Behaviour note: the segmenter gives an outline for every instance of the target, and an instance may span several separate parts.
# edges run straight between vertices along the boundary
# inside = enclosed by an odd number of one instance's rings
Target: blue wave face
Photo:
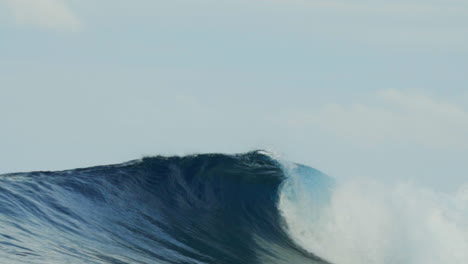
[[[315,256],[302,250],[289,237],[278,206],[279,194],[287,176],[282,165],[272,158],[260,152],[253,152],[240,155],[207,154],[182,157],[153,157],[124,164],[56,172],[40,172],[0,175],[0,262],[5,263],[214,263],[218,264],[293,263],[326,263]],[[318,173],[308,167],[300,166],[302,173]]]

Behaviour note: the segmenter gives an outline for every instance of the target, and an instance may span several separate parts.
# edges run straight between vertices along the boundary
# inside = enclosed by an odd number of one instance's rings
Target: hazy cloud
[[[79,30],[82,26],[81,22],[68,6],[64,0],[0,0],[2,2],[9,7],[12,14],[18,24],[30,25],[42,28],[63,31],[74,31]]]
[[[437,148],[447,148],[464,149],[468,147],[468,113],[462,106],[434,99],[425,95],[405,93],[397,90],[385,90],[379,92],[372,98],[371,102],[351,104],[327,104],[316,111],[296,118],[292,123],[302,126],[314,126],[325,130],[341,140],[369,146],[388,144],[415,144],[426,147]]]

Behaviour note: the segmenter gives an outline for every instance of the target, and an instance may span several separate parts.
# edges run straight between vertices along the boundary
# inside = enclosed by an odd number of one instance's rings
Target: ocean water
[[[257,151],[238,155],[204,154],[179,157],[150,157],[121,164],[54,172],[13,173],[0,176],[0,263],[134,263],[299,264],[335,263],[340,264],[468,263],[468,188],[462,188],[456,194],[441,194],[409,184],[390,186],[368,180],[337,182],[315,169],[302,165],[282,161],[265,152]]]

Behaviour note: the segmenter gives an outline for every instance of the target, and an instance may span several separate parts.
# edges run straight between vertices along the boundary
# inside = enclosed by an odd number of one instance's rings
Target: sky
[[[336,178],[369,177],[391,181],[398,180],[413,181],[439,191],[452,191],[468,181],[468,2],[460,0],[408,0],[404,1],[330,0],[198,0],[140,0],[136,1],[108,0],[0,0],[0,173],[21,171],[66,169],[127,161],[150,155],[179,155],[210,152],[236,153],[257,149],[268,149],[290,160],[310,165]]]

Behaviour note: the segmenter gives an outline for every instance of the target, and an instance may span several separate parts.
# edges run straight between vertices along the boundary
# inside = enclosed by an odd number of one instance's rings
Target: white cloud
[[[447,102],[439,101],[424,95],[410,94],[395,90],[386,90],[377,93],[372,102],[346,105],[336,104],[327,104],[316,111],[296,118],[292,124],[307,127],[311,125],[324,130],[343,140],[362,145],[373,146],[385,144],[416,144],[424,147],[437,148],[464,149],[468,148],[468,112],[461,106]]]
[[[22,24],[31,25],[47,29],[62,31],[74,31],[78,30],[82,27],[82,23],[67,5],[64,0],[0,0],[6,4],[10,9],[17,23]]]

